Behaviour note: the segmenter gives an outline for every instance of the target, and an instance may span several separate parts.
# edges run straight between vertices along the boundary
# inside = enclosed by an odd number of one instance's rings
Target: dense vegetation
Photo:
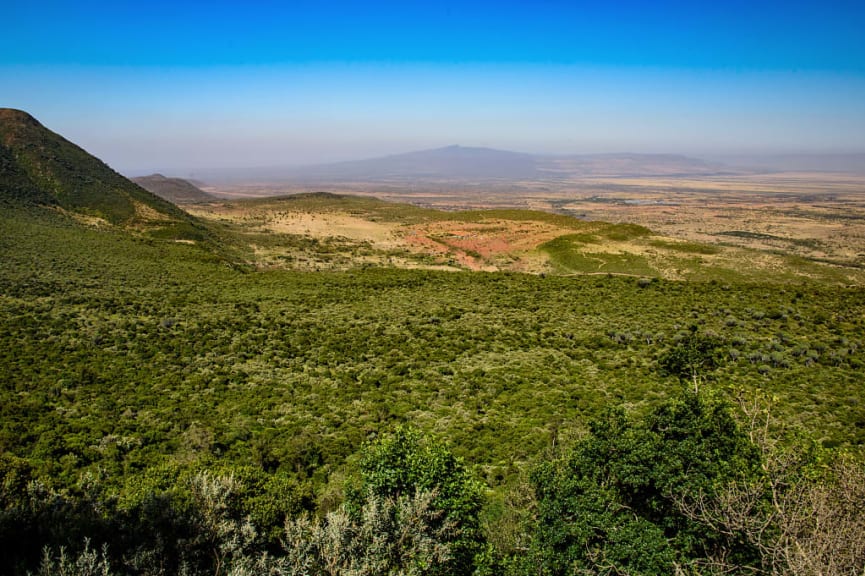
[[[305,562],[329,574],[352,569],[383,574],[379,556],[358,560],[358,550],[386,549],[391,568],[422,559],[414,571],[570,573],[574,570],[660,574],[673,570],[708,571],[712,562],[774,569],[758,542],[708,526],[693,500],[749,478],[767,478],[759,448],[740,428],[723,398],[768,394],[777,417],[819,440],[814,452],[796,462],[803,478],[835,474],[823,449],[841,446],[856,453],[865,439],[865,407],[860,400],[865,298],[860,290],[810,285],[679,283],[611,276],[571,278],[376,269],[339,273],[254,272],[229,266],[211,250],[79,225],[61,215],[35,208],[8,208],[2,218],[0,293],[2,503],[3,572],[37,570],[43,545],[50,546],[42,571],[79,563],[127,574],[280,570],[288,574]],[[333,526],[343,526],[343,559],[321,556],[334,547]],[[721,397],[680,396],[697,381]],[[413,542],[410,556],[397,554],[394,542]],[[389,432],[408,422],[415,430]],[[631,415],[607,410],[625,405]]]
[[[780,473],[772,467],[783,451],[758,440],[730,399],[765,394],[775,415],[770,434],[791,426],[817,441],[793,457],[783,484],[807,490],[843,485],[862,465],[845,468],[841,451],[857,455],[865,441],[865,408],[860,401],[865,334],[865,296],[860,289],[806,284],[681,283],[620,276],[563,277],[373,269],[334,273],[262,272],[232,265],[210,247],[181,244],[109,227],[86,227],[52,210],[8,204],[0,216],[0,450],[2,573],[37,572],[44,545],[43,574],[76,564],[131,574],[212,573],[472,573],[664,573],[756,568],[770,572],[790,571],[795,559],[772,559],[784,542],[755,537],[722,506],[736,494],[751,495],[753,519],[767,512],[762,499]],[[850,545],[851,561],[861,571],[862,553]]]
[[[326,194],[256,201],[235,208],[241,219],[203,222],[144,191],[21,111],[0,111],[0,574],[235,574],[479,574],[860,574],[865,566],[864,408],[859,401],[865,298],[847,269],[779,258],[777,276],[702,260],[720,254],[718,247],[660,239],[641,226],[582,222],[561,215],[515,210],[449,213]],[[344,238],[278,233],[264,225],[277,214],[308,211],[357,215],[370,222],[545,223],[562,231],[540,247],[554,273],[595,273],[584,277],[451,273],[381,268],[391,257],[422,265],[427,255],[367,245]],[[291,272],[277,260],[296,257],[332,272]],[[652,280],[660,266],[701,283]],[[621,251],[622,242],[636,242],[637,252]]]

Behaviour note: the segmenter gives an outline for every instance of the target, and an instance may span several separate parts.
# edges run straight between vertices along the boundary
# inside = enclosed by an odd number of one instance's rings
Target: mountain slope
[[[389,182],[454,182],[553,181],[604,176],[620,177],[687,176],[728,173],[732,170],[723,164],[681,155],[667,154],[593,154],[553,156],[535,155],[481,147],[453,146],[368,159],[306,166],[290,169],[266,168],[253,172],[245,171],[245,178],[250,180],[289,181],[300,183]]]
[[[298,168],[287,173],[288,178],[303,181],[423,180],[476,180],[533,178],[538,174],[532,155],[478,147],[448,146],[443,148],[419,151],[365,160],[334,163]]]
[[[12,109],[0,109],[0,202],[10,206],[28,207],[39,206],[52,206],[78,217],[95,218],[113,225],[145,232],[163,238],[181,240],[204,240],[208,233],[205,227],[194,218],[166,200],[158,197],[130,181],[78,146],[46,128],[26,112]]]
[[[190,182],[184,179],[168,177],[158,173],[147,176],[132,178],[131,180],[148,191],[158,196],[175,204],[190,204],[214,201],[215,197],[205,192]]]
[[[11,148],[7,147],[0,141],[0,201],[22,204],[56,204],[56,200],[53,196],[31,179],[28,173],[19,163],[16,155]],[[2,123],[0,123],[0,130],[2,130]],[[0,111],[0,117],[2,117],[2,111]]]

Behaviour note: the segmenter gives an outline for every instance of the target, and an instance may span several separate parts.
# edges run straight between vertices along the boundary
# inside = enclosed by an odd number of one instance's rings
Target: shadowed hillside
[[[132,181],[154,194],[175,204],[192,204],[213,201],[215,198],[188,181],[180,178],[167,177],[158,173],[147,176],[132,178]]]

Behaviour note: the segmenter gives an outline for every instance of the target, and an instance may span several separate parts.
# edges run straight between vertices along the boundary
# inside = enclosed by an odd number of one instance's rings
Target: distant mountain
[[[190,204],[211,202],[216,198],[205,192],[189,181],[179,178],[165,176],[161,174],[153,174],[148,176],[132,178],[132,181],[154,194],[175,204]]]
[[[0,203],[20,207],[53,206],[78,217],[97,218],[111,224],[150,233],[162,238],[184,240],[204,240],[208,235],[207,229],[194,218],[171,203],[158,197],[122,176],[78,146],[46,128],[30,115],[20,110],[0,108]]]
[[[259,174],[260,180],[278,180],[302,183],[379,182],[493,182],[531,180],[553,180],[594,176],[661,176],[714,174],[729,171],[724,165],[680,155],[656,154],[610,154],[542,156],[478,147],[454,146],[418,151],[370,159],[315,165],[290,169],[263,169]],[[248,174],[249,179],[255,179],[254,174]]]
[[[301,181],[371,181],[410,180],[514,180],[534,178],[538,175],[534,159],[531,155],[485,148],[456,146],[413,152],[365,160],[334,163],[297,168],[286,172],[286,179]]]

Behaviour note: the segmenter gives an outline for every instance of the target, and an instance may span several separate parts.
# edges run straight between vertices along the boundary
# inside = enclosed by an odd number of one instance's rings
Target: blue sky
[[[457,143],[548,153],[636,151],[694,154],[793,151],[865,151],[865,3],[852,1],[594,2],[536,0],[532,2],[161,2],[36,2],[12,0],[0,39],[0,105],[26,109],[46,124],[128,174],[157,170],[185,175],[209,168],[286,165],[364,157]]]

